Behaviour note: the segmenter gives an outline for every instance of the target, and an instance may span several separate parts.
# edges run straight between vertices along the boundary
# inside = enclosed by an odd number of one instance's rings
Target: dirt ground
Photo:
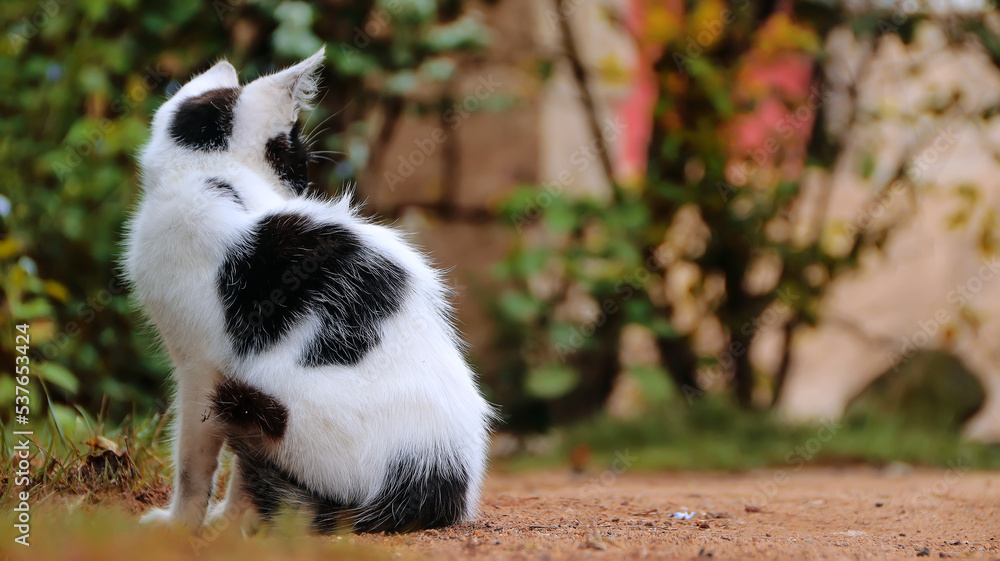
[[[949,558],[1000,559],[1000,473],[973,472],[959,465],[945,470],[911,469],[903,465],[881,470],[864,467],[809,469],[771,469],[739,474],[617,474],[610,470],[595,474],[544,473],[492,474],[486,487],[480,521],[456,527],[401,536],[357,536],[350,539],[394,552],[397,557],[437,559],[590,559],[621,558],[824,559]],[[680,511],[694,514],[686,520],[672,516]]]

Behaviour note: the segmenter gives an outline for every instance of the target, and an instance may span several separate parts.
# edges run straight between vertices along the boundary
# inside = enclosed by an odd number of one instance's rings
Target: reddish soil
[[[406,558],[415,556],[431,559],[601,559],[605,558],[842,559],[875,559],[927,557],[1000,559],[1000,473],[973,472],[961,467],[948,470],[850,468],[774,469],[738,474],[614,474],[572,475],[564,473],[492,474],[486,489],[480,520],[471,524],[401,536],[357,536],[346,539]],[[671,516],[677,512],[695,513],[684,521]]]

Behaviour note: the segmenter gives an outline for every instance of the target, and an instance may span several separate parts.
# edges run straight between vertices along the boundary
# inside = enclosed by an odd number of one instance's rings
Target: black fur
[[[183,101],[178,108],[170,125],[170,135],[180,145],[191,149],[205,151],[219,151],[227,149],[233,128],[235,105],[240,93],[240,88],[222,88],[212,90]]]
[[[402,458],[391,466],[385,481],[383,490],[374,500],[362,508],[358,516],[352,518],[353,530],[357,532],[408,532],[452,525],[460,520],[465,510],[466,494],[468,487],[468,475],[462,467],[435,465],[424,471],[413,458]],[[322,531],[328,523],[331,509],[329,505],[325,510],[321,508],[317,509],[314,525],[317,531]]]
[[[237,354],[244,355],[264,351],[279,341],[303,315],[311,311],[318,312],[324,325],[300,359],[304,366],[317,366],[334,364],[353,365],[360,361],[380,341],[379,324],[400,308],[408,282],[408,274],[389,258],[363,246],[356,235],[341,225],[315,222],[309,218],[293,213],[280,213],[263,217],[244,243],[234,247],[220,269],[218,287],[225,309],[226,328]]]
[[[236,453],[234,469],[238,469],[242,478],[243,489],[247,494],[261,519],[265,522],[273,521],[283,504],[295,501],[300,498],[301,491],[291,483],[291,478],[269,460],[265,459],[259,451],[250,449],[249,445],[239,441],[230,440],[229,445]]]
[[[297,194],[303,193],[308,185],[308,151],[300,136],[300,125],[297,121],[293,126],[289,134],[282,133],[268,140],[265,146],[265,158],[278,175],[280,180]]]
[[[389,467],[382,491],[371,501],[361,504],[322,496],[308,489],[294,477],[258,453],[254,452],[245,440],[234,444],[244,488],[262,519],[266,522],[272,521],[283,507],[304,508],[312,514],[312,530],[321,534],[344,532],[372,533],[377,532],[399,533],[441,527],[457,523],[465,512],[468,477],[464,468],[451,466],[435,466],[423,471],[413,458],[398,459]]]
[[[206,182],[210,189],[219,192],[232,200],[241,206],[245,211],[247,207],[233,186],[220,178],[213,177],[208,179]]]
[[[289,413],[287,407],[274,397],[239,380],[227,378],[216,387],[210,398],[212,409],[220,422],[227,426],[227,431],[231,437],[241,437],[245,435],[263,435],[273,440],[282,439],[287,428]]]

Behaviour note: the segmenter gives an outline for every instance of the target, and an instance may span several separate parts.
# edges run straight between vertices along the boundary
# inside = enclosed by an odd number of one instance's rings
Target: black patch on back
[[[293,126],[289,134],[282,133],[268,140],[265,146],[265,158],[277,174],[280,180],[298,195],[304,192],[308,185],[308,151],[300,136],[300,125],[297,121]]]
[[[356,235],[341,225],[315,222],[311,219],[294,213],[279,213],[262,218],[244,243],[233,248],[219,270],[218,289],[223,302],[227,331],[237,353],[242,356],[267,350],[288,333],[295,323],[311,312],[319,314],[323,327],[309,344],[300,360],[304,366],[355,365],[380,341],[380,323],[400,309],[409,277],[400,266],[386,257],[364,246]]]
[[[202,94],[185,100],[181,103],[173,117],[169,130],[171,137],[181,146],[195,150],[210,151],[227,150],[233,127],[235,105],[240,93],[240,88],[221,88],[208,91]]]
[[[207,180],[206,183],[209,189],[220,193],[229,198],[241,206],[245,210],[247,208],[241,197],[232,185],[220,178],[212,177]]]
[[[273,440],[282,439],[288,426],[288,408],[276,398],[250,385],[238,380],[227,378],[217,386],[210,398],[211,406],[219,421],[225,425],[230,436],[259,433]]]
[[[307,488],[298,480],[261,454],[253,451],[250,444],[243,440],[230,443],[236,452],[245,490],[263,521],[271,521],[283,507],[304,507],[313,513],[312,530],[321,534],[349,531],[363,533],[386,532],[392,533],[409,532],[446,526],[457,523],[465,513],[469,480],[465,469],[444,464],[421,470],[413,458],[396,460],[388,469],[383,489],[373,500],[362,504],[325,497]]]

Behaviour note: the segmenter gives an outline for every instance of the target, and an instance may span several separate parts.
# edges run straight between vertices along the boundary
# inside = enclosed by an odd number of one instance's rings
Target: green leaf
[[[287,23],[296,27],[306,27],[310,26],[313,20],[313,14],[312,7],[305,2],[293,1],[291,2],[283,2],[275,9],[274,13],[275,19],[283,23]]]
[[[389,77],[385,83],[385,89],[389,94],[402,96],[409,93],[416,89],[418,82],[416,73],[411,70],[405,70],[396,73]]]
[[[860,163],[861,168],[860,170],[862,178],[870,179],[875,170],[876,164],[874,155],[870,153],[865,153]]]
[[[453,60],[446,58],[434,58],[424,62],[418,70],[419,74],[425,79],[430,82],[442,82],[451,79],[455,72],[456,66]]]
[[[438,26],[430,30],[424,40],[428,48],[436,52],[470,50],[483,48],[489,43],[490,35],[489,29],[482,25],[473,18],[467,16],[448,24]]]
[[[562,204],[553,204],[544,212],[544,222],[547,228],[552,231],[558,233],[564,233],[573,231],[577,226],[578,217],[574,209]]]
[[[629,369],[627,374],[635,379],[642,390],[643,395],[649,402],[656,403],[662,403],[670,400],[674,394],[674,388],[668,374],[663,368],[656,366],[636,366]]]
[[[13,403],[15,398],[15,383],[14,378],[9,372],[0,373],[0,399],[4,403]]]
[[[305,58],[316,52],[322,45],[322,41],[318,39],[308,27],[302,27],[283,23],[272,33],[272,42],[276,52],[288,58],[295,59]]]
[[[538,314],[540,310],[540,306],[538,302],[525,293],[512,291],[505,291],[499,299],[499,303],[502,313],[508,317],[520,322],[525,323],[532,321]]]
[[[517,272],[523,277],[527,277],[540,272],[545,269],[547,263],[550,255],[550,250],[543,248],[537,249],[526,249],[520,252],[516,255],[513,264]]]
[[[72,394],[76,394],[79,389],[79,382],[73,373],[63,366],[57,363],[49,361],[35,365],[35,370],[38,375],[47,382],[62,388]]]
[[[659,338],[676,338],[679,334],[668,319],[661,317],[654,317],[648,324],[649,329]]]
[[[573,390],[579,384],[579,374],[573,369],[566,366],[553,365],[534,369],[529,372],[525,381],[525,390],[532,396],[543,399],[553,399],[561,397]]]

